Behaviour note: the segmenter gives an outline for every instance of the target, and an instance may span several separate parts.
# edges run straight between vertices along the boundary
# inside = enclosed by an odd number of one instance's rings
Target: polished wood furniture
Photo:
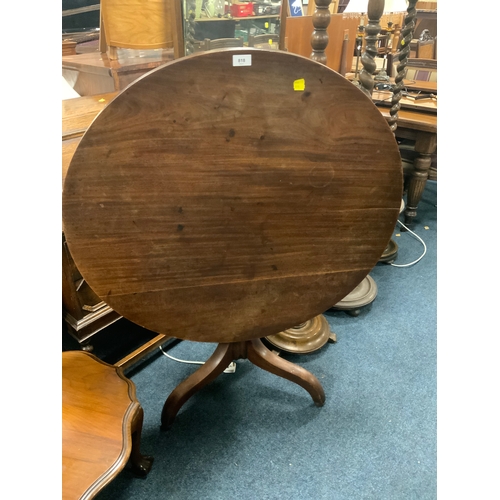
[[[348,71],[356,65],[356,57],[354,57],[357,30],[361,20],[360,16],[340,14],[331,14],[329,23],[326,28],[326,32],[329,40],[324,49],[326,57],[326,65],[330,68],[340,72],[342,56],[342,49],[344,44],[345,32],[348,31],[347,38],[347,53],[353,56],[346,63],[346,67]],[[293,53],[301,55],[305,57],[310,57],[311,53],[311,37],[315,29],[312,15],[307,16],[293,17],[286,18],[286,28],[282,28],[281,34],[283,41],[283,48]],[[403,15],[392,15],[394,22],[402,24]],[[385,25],[390,18],[389,16],[383,15],[380,22]],[[314,4],[314,0],[310,0],[310,5]]]
[[[349,31],[347,54],[354,54],[356,29],[359,24],[359,18],[349,17],[345,17],[341,14],[332,14],[326,30],[329,40],[324,50],[326,57],[326,65],[330,68],[340,72],[344,34],[345,29]],[[290,52],[301,55],[305,57],[310,57],[312,51],[311,44],[311,37],[314,31],[313,18],[311,14],[307,16],[291,17],[286,18],[286,27],[282,37],[284,37],[284,48]],[[351,58],[347,63],[348,69],[351,65]],[[314,0],[311,0],[310,4],[314,4]]]
[[[424,10],[431,10],[435,11],[437,8],[437,0],[431,0],[427,1],[419,0],[416,4],[417,9]]]
[[[121,316],[113,310],[95,294],[85,281],[75,265],[68,248],[63,233],[62,238],[62,292],[63,318],[69,333],[80,342],[82,346],[87,347],[91,336],[118,320]],[[97,114],[115,97],[115,93],[84,97],[62,100],[62,178],[63,182],[72,157],[84,133]]]
[[[140,445],[143,417],[143,410],[136,398],[135,386],[132,381],[124,376],[121,369],[103,362],[93,355],[83,351],[67,351],[62,354],[62,500],[91,499],[122,470],[130,459],[131,468],[135,475],[145,476],[151,467],[154,458],[140,454]]]
[[[437,112],[427,112],[408,110],[400,110],[400,102],[403,95],[403,89],[408,89],[408,82],[404,82],[407,75],[406,69],[409,62],[410,45],[414,35],[415,19],[417,15],[416,6],[417,0],[409,0],[405,22],[401,32],[402,39],[398,58],[399,62],[394,79],[393,95],[389,114],[385,115],[397,138],[409,139],[414,142],[414,149],[418,156],[414,160],[414,167],[407,185],[407,201],[404,214],[406,226],[411,226],[417,214],[418,204],[421,198],[428,178],[432,160],[431,156],[437,149]],[[424,82],[417,82],[418,78],[413,76],[414,80],[410,83],[423,85]]]
[[[65,237],[63,232],[62,237],[62,299],[64,324],[71,336],[75,338],[84,349],[92,350],[91,340],[94,335],[120,319],[121,315],[114,311],[96,295],[83,278],[75,264],[66,244]],[[62,186],[74,153],[84,133],[98,114],[118,93],[113,92],[103,94],[73,98],[62,101]],[[129,368],[160,345],[164,344],[171,339],[160,334],[155,336],[119,360],[114,364],[124,369]]]
[[[74,153],[83,135],[91,123],[97,115],[119,92],[111,92],[64,100],[62,102],[62,180],[64,181],[68,168]]]
[[[416,15],[414,31],[414,38],[418,39],[424,29],[428,30],[433,38],[436,39],[437,35],[437,3],[432,6],[432,3],[422,8],[422,2],[417,2],[415,8],[416,6]]]
[[[76,48],[77,42],[63,39],[62,44],[62,56],[72,55],[76,55]]]
[[[339,6],[339,0],[331,0],[328,5],[328,9],[331,15],[332,14],[336,14],[338,10]],[[315,12],[316,8],[315,0],[310,0],[307,6],[307,14],[308,16],[312,16]]]
[[[101,0],[100,14],[101,18],[101,29],[100,48],[102,53],[106,52],[110,59],[118,59],[117,48],[137,49],[161,49],[168,48],[173,49],[173,32],[174,22],[172,10],[172,0],[128,0],[124,2],[120,0]]]
[[[123,90],[128,85],[149,71],[173,59],[174,55],[173,49],[134,50],[130,49],[119,49],[118,53],[120,57],[115,60],[110,59],[106,54],[102,54],[98,51],[91,52],[62,57],[62,74],[80,96],[89,96]]]
[[[323,65],[287,52],[246,48],[211,51],[173,61],[144,76],[115,98],[95,119],[76,150],[66,176],[63,193],[64,232],[77,267],[99,297],[124,317],[149,329],[176,338],[220,344],[210,359],[167,397],[162,414],[162,427],[168,428],[184,402],[226,368],[230,360],[241,357],[306,389],[317,406],[324,403],[324,391],[314,375],[264,349],[259,338],[277,333],[319,315],[348,294],[373,269],[389,240],[399,214],[402,192],[402,175],[396,139],[378,109],[346,79]]]
[[[405,77],[407,80],[414,81],[419,81],[434,82],[437,84],[437,59],[423,59],[409,58],[407,64],[407,71]]]
[[[434,49],[435,43],[434,39],[430,39],[426,40],[414,39],[411,44],[411,51],[410,55],[412,58],[423,59],[433,59],[435,56],[435,51]]]
[[[121,316],[113,310],[93,292],[81,275],[75,264],[67,247],[64,234],[62,236],[62,294],[63,316],[64,323],[68,332],[77,340],[84,349],[92,349],[89,340],[92,336],[121,318]]]
[[[395,133],[396,137],[402,139],[409,139],[415,142],[414,149],[418,156],[414,161],[414,167],[409,180],[407,192],[407,201],[404,213],[405,220],[405,224],[411,228],[417,215],[417,210],[427,181],[429,177],[429,170],[431,166],[431,155],[437,151],[437,114],[420,111],[405,109],[398,112],[398,126]],[[389,120],[389,114],[387,110],[380,108],[385,118]]]
[[[419,82],[428,82],[437,86],[437,59],[427,59],[407,58],[404,76],[405,81],[413,86]],[[393,57],[389,56],[388,69],[388,74],[394,81],[394,77],[398,74],[397,68],[401,62]]]
[[[408,84],[404,85],[405,91],[402,95],[399,101],[400,109],[406,109],[414,111],[422,111],[437,114],[437,104],[438,100],[437,89],[437,82],[433,82],[408,80]],[[389,108],[392,104],[392,98],[393,92],[390,90],[375,90],[371,93],[374,103],[381,107],[385,106]]]

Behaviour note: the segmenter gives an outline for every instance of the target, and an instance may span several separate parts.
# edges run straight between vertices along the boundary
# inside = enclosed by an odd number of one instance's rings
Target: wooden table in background
[[[429,171],[431,164],[431,155],[437,151],[437,112],[413,110],[411,109],[401,109],[398,113],[397,128],[395,132],[396,138],[407,139],[415,141],[415,150],[419,155],[414,161],[414,168],[409,183],[407,193],[407,202],[404,214],[405,216],[405,223],[407,226],[412,225],[417,213],[417,209],[423,193],[429,175]],[[389,118],[389,107],[379,107],[384,117]]]
[[[429,175],[429,171],[431,164],[431,155],[437,151],[437,115],[432,113],[407,110],[400,110],[398,113],[398,127],[395,133],[397,138],[408,139],[415,141],[415,150],[419,155],[414,161],[414,169],[408,185],[407,198],[407,205],[404,212],[406,225],[411,225],[416,217],[418,205],[421,199]]]
[[[402,80],[405,86],[408,91],[415,91],[430,92],[437,93],[437,82],[433,81],[407,80]],[[394,83],[394,79],[391,79],[391,82]]]
[[[96,95],[79,97],[62,101],[62,172],[63,182],[74,153],[84,133],[97,115],[119,92],[111,92]]]

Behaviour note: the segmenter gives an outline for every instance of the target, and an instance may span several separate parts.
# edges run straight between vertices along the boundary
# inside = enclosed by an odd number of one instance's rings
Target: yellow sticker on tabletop
[[[267,22],[265,22],[265,28],[269,28],[269,23]]]
[[[293,85],[294,91],[304,91],[305,89],[305,79],[298,79],[293,82]]]

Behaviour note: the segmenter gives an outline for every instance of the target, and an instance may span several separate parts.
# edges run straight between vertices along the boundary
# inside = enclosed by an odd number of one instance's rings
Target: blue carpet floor
[[[379,263],[370,273],[378,287],[378,297],[355,318],[339,310],[325,314],[338,343],[325,345],[321,350],[305,355],[281,354],[285,358],[302,366],[317,376],[326,391],[326,404],[317,408],[306,391],[293,383],[267,373],[245,360],[238,361],[235,374],[224,374],[195,395],[183,406],[170,430],[160,431],[160,416],[165,399],[175,387],[199,367],[174,361],[158,352],[127,374],[137,386],[137,395],[145,414],[142,438],[142,452],[156,457],[151,472],[145,479],[136,479],[126,469],[97,496],[98,500],[144,499],[203,500],[319,499],[332,500],[431,500],[437,498],[436,449],[436,303],[437,183],[428,181],[413,230],[426,242],[427,254],[415,266],[399,268]],[[393,237],[400,247],[396,265],[411,262],[421,255],[424,247],[414,236],[397,228]],[[216,346],[183,341],[173,346],[167,353],[184,360],[205,361]]]

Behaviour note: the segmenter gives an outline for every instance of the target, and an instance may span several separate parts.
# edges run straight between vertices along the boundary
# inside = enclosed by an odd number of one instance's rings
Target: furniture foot
[[[231,343],[221,343],[204,365],[177,386],[168,397],[163,408],[161,418],[161,430],[169,430],[178,412],[191,396],[220,375],[229,365],[233,360],[242,359],[247,359],[257,366],[271,373],[296,383],[309,392],[316,406],[322,406],[325,401],[324,391],[318,379],[312,374],[303,368],[279,357],[279,356],[266,348],[260,339]]]
[[[264,370],[293,382],[304,388],[311,396],[315,404],[320,407],[325,403],[325,393],[319,381],[313,374],[301,367],[278,356],[264,346],[260,339],[254,339],[247,342],[247,355],[249,360],[254,364]]]
[[[140,407],[132,423],[132,448],[130,458],[130,467],[133,474],[138,477],[146,477],[150,470],[154,461],[154,457],[146,455],[142,455],[140,451],[140,447],[144,413],[142,407]]]
[[[411,175],[408,187],[406,208],[404,212],[405,218],[405,225],[411,227],[417,214],[417,209],[427,182],[429,171],[431,164],[431,154],[436,150],[437,142],[437,136],[430,134],[421,134],[417,139],[415,143],[415,150],[419,155],[414,161],[414,169]]]
[[[347,314],[353,317],[357,317],[361,313],[361,309],[359,308],[355,308],[357,309],[347,310],[345,311]]]
[[[161,430],[168,430],[171,426],[179,410],[192,395],[219,376],[229,365],[234,360],[231,348],[233,344],[219,344],[210,358],[196,371],[175,388],[166,401],[163,408],[161,418]]]

